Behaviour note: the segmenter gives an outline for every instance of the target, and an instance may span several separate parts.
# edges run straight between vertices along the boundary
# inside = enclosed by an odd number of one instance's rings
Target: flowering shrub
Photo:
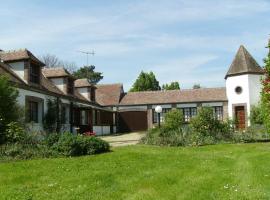
[[[86,132],[82,135],[89,136],[96,136],[96,134],[97,133],[93,132],[87,131],[89,132]]]

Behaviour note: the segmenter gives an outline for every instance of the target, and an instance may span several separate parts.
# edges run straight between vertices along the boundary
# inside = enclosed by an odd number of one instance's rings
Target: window
[[[67,85],[67,93],[69,94],[73,94],[74,83],[72,79],[68,78]]]
[[[223,120],[223,107],[221,106],[216,106],[218,107],[213,107],[214,111],[214,115],[216,119],[221,120]]]
[[[29,101],[28,103],[29,109],[29,122],[33,122],[38,123],[38,102],[33,101]]]
[[[92,112],[93,116],[92,117],[93,121],[93,125],[96,125],[97,120],[96,119],[96,110],[93,110]]]
[[[34,64],[30,64],[30,82],[32,83],[39,84],[40,82],[40,68],[39,66]]]
[[[61,111],[61,123],[63,124],[67,124],[68,123],[67,116],[67,110],[66,106],[62,106]]]
[[[170,111],[172,109],[170,108],[163,108],[162,111],[162,113],[160,113],[160,122],[164,122],[166,113]],[[152,110],[153,114],[153,123],[158,123],[158,112],[157,114],[153,108],[153,112]]]
[[[189,122],[191,118],[192,118],[197,115],[197,108],[195,107],[189,107],[185,108],[182,108],[184,119],[185,122]]]
[[[88,112],[84,110],[82,111],[81,112],[81,125],[88,125]]]
[[[235,92],[238,94],[241,94],[242,92],[242,87],[238,86],[235,88]]]

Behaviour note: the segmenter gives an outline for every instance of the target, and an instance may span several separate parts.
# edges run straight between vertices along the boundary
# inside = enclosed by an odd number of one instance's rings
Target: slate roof
[[[19,49],[21,50],[5,51],[0,51],[0,59],[6,62],[16,61],[23,60],[31,59],[36,62],[40,64],[41,66],[45,66],[46,65],[42,62],[29,51],[30,50],[24,49]]]
[[[117,84],[100,84],[96,85],[96,100],[100,105],[105,106],[118,105],[120,101],[121,97],[123,93],[123,85],[119,83],[115,83]]]
[[[179,90],[157,91],[134,92],[130,92],[125,94],[122,99],[120,103],[120,105],[138,105],[155,104],[178,103],[204,102],[221,101],[227,101],[226,90],[225,88],[202,88],[198,89],[193,89]]]
[[[243,45],[241,45],[238,50],[234,59],[225,77],[225,80],[228,76],[232,76],[241,74],[245,74],[249,73],[250,74],[264,74],[264,71]]]

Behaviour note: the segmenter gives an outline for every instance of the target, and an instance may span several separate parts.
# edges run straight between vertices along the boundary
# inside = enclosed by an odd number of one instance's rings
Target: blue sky
[[[0,48],[6,50],[27,48],[37,56],[49,53],[57,55],[60,59],[77,63],[78,67],[86,64],[86,57],[76,51],[88,51],[94,49],[97,55],[90,58],[90,63],[96,65],[97,69],[105,74],[102,83],[122,82],[127,91],[142,70],[154,72],[161,84],[173,81],[179,81],[182,88],[190,88],[195,83],[199,83],[203,86],[208,87],[224,86],[224,76],[240,44],[244,45],[260,64],[267,53],[266,45],[270,32],[270,0],[256,0],[252,1],[240,0],[172,0],[168,1],[150,0],[112,0],[94,0],[88,1],[73,0],[45,1],[41,0],[13,1],[0,1]]]

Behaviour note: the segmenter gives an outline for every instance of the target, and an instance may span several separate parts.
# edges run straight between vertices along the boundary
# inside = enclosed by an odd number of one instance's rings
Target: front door
[[[238,129],[245,129],[246,124],[245,115],[245,107],[243,106],[237,106],[235,107],[235,111],[236,127]]]

